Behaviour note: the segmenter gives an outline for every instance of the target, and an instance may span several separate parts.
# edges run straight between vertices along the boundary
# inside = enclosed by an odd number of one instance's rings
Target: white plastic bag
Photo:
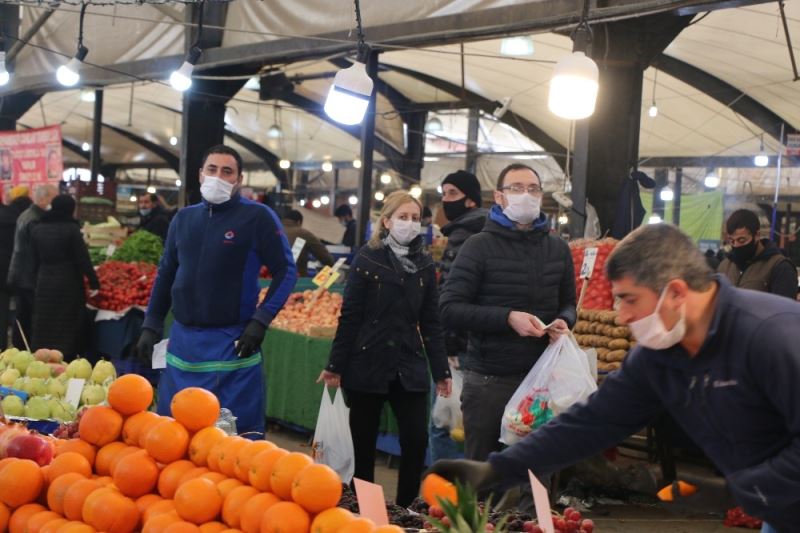
[[[456,429],[463,429],[463,418],[460,399],[463,385],[463,377],[461,371],[456,369],[451,364],[450,368],[452,383],[452,392],[447,398],[440,396],[436,397],[434,403],[431,416],[434,425],[439,428]]]
[[[312,456],[317,463],[328,465],[338,473],[344,483],[350,483],[354,473],[354,450],[349,423],[349,409],[345,404],[341,389],[337,388],[332,402],[326,385],[323,392],[312,447]]]
[[[586,355],[579,347],[571,335],[563,335],[556,341],[550,344],[523,381],[505,407],[504,414],[501,424],[501,442],[507,445],[512,445],[575,403],[584,400],[597,389],[596,383],[592,378],[589,362]]]

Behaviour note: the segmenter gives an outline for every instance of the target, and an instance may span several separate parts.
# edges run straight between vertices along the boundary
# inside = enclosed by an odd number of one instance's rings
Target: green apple
[[[81,405],[98,405],[106,399],[106,394],[105,390],[101,385],[95,384],[89,384],[85,385],[81,394]]]
[[[2,362],[8,366],[12,363],[12,359],[15,354],[20,351],[16,348],[12,347],[5,350],[0,354],[0,358],[2,358]]]
[[[52,418],[66,422],[70,422],[74,420],[76,415],[76,411],[74,407],[65,401],[57,399],[48,399],[48,404]]]
[[[39,397],[31,397],[25,406],[25,416],[29,418],[40,420],[50,418],[51,415],[50,408],[46,399]]]
[[[90,381],[97,384],[105,383],[108,379],[113,381],[117,377],[114,365],[110,361],[100,360],[96,364],[91,374]]]
[[[16,380],[15,381],[12,387],[13,388],[17,390],[24,391],[25,391],[25,385],[27,381],[27,378],[26,378],[21,377]]]
[[[21,377],[20,372],[14,368],[7,368],[0,376],[0,384],[7,387],[11,387],[15,382],[15,381]]]
[[[51,375],[51,370],[47,363],[37,360],[30,362],[27,368],[25,374],[26,376],[34,378],[49,378]]]
[[[62,398],[66,393],[67,387],[66,383],[61,381],[57,379],[51,379],[47,381],[47,393],[57,398]]]
[[[25,374],[28,367],[33,361],[33,357],[30,352],[24,351],[20,351],[13,356],[12,359],[13,366],[22,374]]]
[[[81,358],[77,358],[68,364],[65,374],[70,378],[89,379],[92,373],[92,368],[91,364],[87,359]]]
[[[21,398],[15,395],[7,395],[0,403],[6,416],[24,416],[25,405]]]
[[[41,378],[26,378],[27,380],[25,392],[33,396],[44,396],[47,392],[47,388],[45,380]]]

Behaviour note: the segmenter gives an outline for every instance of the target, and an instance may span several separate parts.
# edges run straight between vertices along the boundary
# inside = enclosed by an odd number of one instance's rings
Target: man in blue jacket
[[[435,472],[486,488],[525,482],[528,468],[541,478],[607,448],[639,430],[665,409],[725,475],[731,493],[745,511],[766,521],[764,531],[797,531],[800,523],[800,379],[800,353],[796,336],[800,328],[800,306],[797,302],[770,294],[734,288],[723,275],[714,276],[704,257],[689,237],[673,226],[659,224],[639,228],[620,243],[607,261],[607,272],[619,304],[619,319],[629,325],[638,343],[617,372],[611,373],[597,392],[507,450],[492,454],[486,463],[471,461],[441,461],[433,466]]]
[[[159,384],[158,413],[169,415],[172,395],[187,386],[201,387],[216,393],[222,407],[228,407],[237,418],[238,432],[264,432],[265,389],[260,348],[269,324],[284,304],[296,283],[296,269],[288,242],[276,214],[267,206],[242,198],[239,193],[242,180],[242,160],[237,151],[219,144],[206,153],[200,175],[202,202],[180,210],[171,223],[137,348],[140,357],[149,360],[155,343],[161,338],[164,320],[171,306],[174,316],[167,352],[167,366]],[[257,307],[259,293],[258,278],[261,265],[266,265],[273,277],[264,303]]]

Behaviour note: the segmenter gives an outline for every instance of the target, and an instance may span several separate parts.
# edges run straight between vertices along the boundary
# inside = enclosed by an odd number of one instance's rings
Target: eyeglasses
[[[522,194],[526,192],[532,195],[537,195],[542,193],[543,191],[542,187],[535,185],[531,185],[527,186],[520,184],[512,184],[512,185],[501,187],[500,190],[509,191],[514,194]]]

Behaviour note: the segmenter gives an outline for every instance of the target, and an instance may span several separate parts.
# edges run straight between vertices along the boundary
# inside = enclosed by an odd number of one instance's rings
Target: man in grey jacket
[[[34,189],[33,204],[22,213],[17,220],[14,239],[14,248],[10,263],[7,283],[10,289],[14,294],[17,318],[28,339],[30,339],[33,313],[34,297],[34,292],[36,281],[33,263],[32,232],[33,226],[38,222],[49,207],[52,200],[58,193],[57,187],[52,184],[41,184]],[[20,335],[19,328],[14,327],[13,343],[16,348],[25,349],[25,343]]]

